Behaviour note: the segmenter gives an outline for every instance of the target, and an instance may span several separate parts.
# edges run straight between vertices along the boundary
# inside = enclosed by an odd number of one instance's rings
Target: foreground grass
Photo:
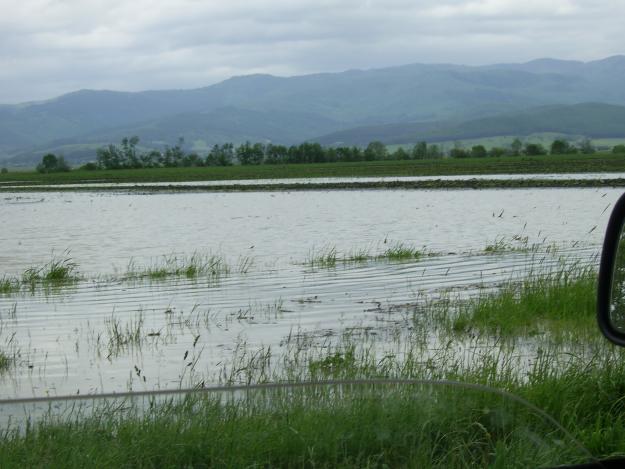
[[[60,425],[46,425],[23,436],[8,433],[0,449],[5,466],[82,467],[86,464],[98,467],[463,467],[524,467],[585,460],[583,452],[553,425],[516,403],[488,393],[428,386],[360,386],[354,385],[266,391],[250,391],[245,399],[224,401],[219,398],[193,396],[180,401],[173,400],[147,412],[144,416],[111,416],[113,405],[98,416]]]
[[[625,171],[625,158],[621,155],[599,153],[591,155],[550,155],[531,157],[478,158],[398,161],[383,161],[343,163],[297,164],[192,168],[162,168],[106,171],[92,171],[76,170],[66,173],[41,174],[34,171],[11,171],[0,176],[0,182],[13,182],[19,184],[60,184],[94,182],[118,182],[132,183],[200,181],[223,181],[241,179],[272,179],[295,178],[408,176],[468,175],[487,174],[518,174],[606,172]]]
[[[581,461],[585,455],[561,430],[533,410],[495,394],[463,388],[446,388],[424,385],[378,385],[318,386],[238,393],[229,398],[198,395],[172,401],[111,402],[94,412],[70,411],[20,432],[7,430],[0,439],[0,459],[5,467],[81,467],[88,464],[100,467],[385,467],[505,467],[550,466]],[[406,334],[388,350],[359,336],[344,335],[334,344],[323,343],[317,350],[305,345],[306,339],[295,334],[280,351],[243,352],[226,375],[228,383],[344,379],[451,379],[490,386],[520,396],[555,418],[596,458],[625,452],[625,353],[609,345],[593,327],[596,273],[586,270],[568,270],[507,285],[500,290],[466,301],[444,299],[420,309],[415,306],[409,329],[405,323],[397,326]],[[537,327],[544,334],[518,341]],[[436,346],[432,349],[431,334],[436,336]]]

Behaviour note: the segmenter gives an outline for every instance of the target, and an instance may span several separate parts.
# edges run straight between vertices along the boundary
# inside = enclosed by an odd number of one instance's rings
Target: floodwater
[[[324,342],[347,331],[384,335],[391,326],[403,326],[411,306],[425,295],[453,288],[468,292],[534,271],[538,265],[547,270],[563,262],[595,263],[610,209],[622,191],[611,189],[519,189],[511,190],[403,190],[145,194],[127,193],[4,193],[0,195],[0,275],[16,276],[31,266],[42,266],[54,256],[71,256],[85,280],[59,289],[0,295],[0,349],[16,356],[16,365],[0,378],[0,397],[18,397],[176,388],[200,383],[245,382],[245,373],[231,374],[236,357],[264,346],[279,350],[296,336]],[[158,264],[167,255],[188,256],[194,253],[220,255],[233,267],[246,258],[254,261],[244,273],[235,268],[218,279],[120,280],[128,265],[149,266]],[[362,249],[375,256],[400,242],[431,254],[412,261],[371,260],[328,267],[313,266],[307,261],[333,247],[341,258]],[[485,247],[498,241],[525,249],[486,255]],[[112,338],[136,330],[140,331],[134,342],[121,346]]]

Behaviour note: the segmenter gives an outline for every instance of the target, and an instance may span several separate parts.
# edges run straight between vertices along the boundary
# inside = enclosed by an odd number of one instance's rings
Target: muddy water
[[[469,292],[539,268],[550,270],[563,256],[570,262],[594,263],[610,210],[621,191],[600,189],[445,191],[348,191],[333,192],[193,194],[57,193],[3,194],[0,200],[0,265],[3,274],[16,275],[30,266],[43,264],[68,249],[86,279],[63,289],[0,296],[0,348],[17,356],[16,365],[0,379],[0,396],[21,396],[173,388],[200,382],[215,383],[224,380],[234,357],[263,346],[279,351],[294,334],[305,335],[323,343],[349,329],[384,335],[397,326],[404,327],[410,307],[424,295],[455,287]],[[165,254],[218,253],[234,265],[242,256],[255,259],[248,273],[233,272],[217,280],[176,278],[159,281],[121,281],[118,277],[132,259],[138,265],[152,265]],[[330,268],[312,267],[305,261],[328,246],[335,246],[340,256],[362,248],[375,255],[397,242],[408,243],[437,255],[410,262],[380,260],[343,264]],[[484,246],[502,239],[518,246],[521,238],[524,246],[540,244],[539,250],[485,255]],[[121,347],[114,338],[138,330],[138,338]],[[558,248],[556,254],[546,251],[553,242]]]

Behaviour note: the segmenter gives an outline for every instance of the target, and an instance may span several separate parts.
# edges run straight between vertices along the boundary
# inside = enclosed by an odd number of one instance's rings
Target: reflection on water
[[[0,218],[4,221],[0,235],[2,273],[17,275],[30,266],[48,262],[51,253],[68,249],[87,279],[65,289],[0,296],[0,348],[17,352],[17,366],[0,380],[0,394],[7,396],[46,395],[179,387],[200,378],[206,383],[228,381],[234,356],[261,347],[279,349],[301,339],[326,344],[342,334],[374,334],[390,342],[411,327],[424,297],[452,288],[467,296],[513,277],[555,268],[561,256],[585,264],[594,262],[610,207],[621,191],[584,189],[532,190],[450,191],[374,191],[142,195],[81,193],[3,194],[0,203]],[[141,265],[170,252],[221,252],[228,260],[251,255],[255,265],[245,274],[234,272],[212,283],[202,277],[130,282],[108,277],[125,267],[132,258]],[[334,268],[313,268],[305,263],[313,249],[331,245],[344,254],[361,247],[377,253],[394,241],[425,247],[438,255],[408,262],[368,261],[338,265]],[[515,236],[529,246],[539,242],[542,249],[485,254],[486,245],[498,239],[514,240]],[[560,250],[546,252],[551,242]]]

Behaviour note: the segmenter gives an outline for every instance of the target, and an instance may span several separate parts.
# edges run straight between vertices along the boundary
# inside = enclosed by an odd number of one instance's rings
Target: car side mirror
[[[625,194],[623,194],[616,203],[609,220],[602,250],[598,282],[597,317],[599,328],[606,338],[617,345],[625,346],[625,234],[624,230],[625,222]]]

